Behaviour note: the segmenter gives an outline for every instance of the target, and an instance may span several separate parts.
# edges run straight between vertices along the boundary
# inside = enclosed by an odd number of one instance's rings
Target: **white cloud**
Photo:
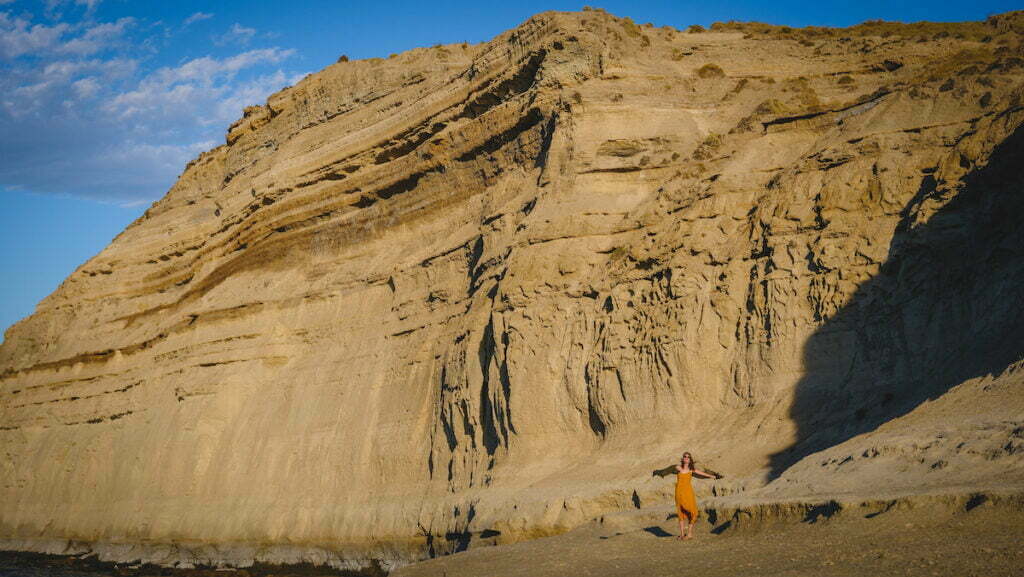
[[[126,17],[111,23],[103,23],[87,28],[84,34],[77,38],[72,39],[59,46],[58,50],[62,52],[83,55],[93,54],[108,47],[122,36],[126,29],[135,22],[134,18]]]
[[[67,194],[123,204],[150,202],[163,194],[192,157],[223,142],[225,128],[240,116],[245,106],[264,102],[268,95],[303,76],[287,66],[296,51],[277,47],[243,50],[224,56],[201,56],[171,66],[153,67],[146,64],[174,49],[175,35],[153,43],[154,22],[130,18],[113,21],[93,21],[91,16],[75,19],[53,19],[37,25],[29,15],[16,16],[0,11],[0,58],[4,72],[0,74],[0,189],[21,189],[35,193]],[[238,24],[231,29],[240,38],[267,40],[264,35]],[[55,3],[54,8],[73,7],[73,0]],[[209,17],[198,12],[192,23]]]
[[[278,63],[294,55],[294,50],[282,50],[278,48],[267,48],[247,51],[225,59],[218,59],[210,57],[204,57],[191,60],[176,68],[161,68],[150,76],[158,82],[170,82],[193,81],[208,83],[220,76],[231,76],[244,69],[263,63]]]
[[[214,43],[219,46],[232,45],[239,45],[244,46],[248,44],[256,34],[256,29],[243,26],[238,23],[234,23],[228,31],[218,38],[214,38]]]
[[[192,109],[202,123],[221,122],[229,119],[223,115],[220,103],[225,99],[238,100],[243,93],[252,96],[260,93],[264,99],[269,92],[252,89],[252,82],[235,87],[231,83],[236,74],[245,69],[267,63],[278,63],[293,55],[295,51],[271,48],[249,51],[224,59],[205,57],[191,60],[177,67],[158,69],[143,79],[135,89],[116,95],[103,106],[106,112],[117,115],[120,119],[128,119],[142,115],[156,115],[185,112],[182,108]],[[195,110],[198,102],[214,100],[216,107],[212,113],[203,114]],[[284,73],[280,72],[278,89],[286,84]],[[269,85],[270,81],[263,77],[260,86]],[[235,111],[236,116],[240,108]]]
[[[211,120],[213,122],[229,122],[238,118],[246,106],[262,102],[271,94],[290,84],[288,76],[280,69],[271,74],[263,75],[252,80],[233,87],[232,91],[224,96],[216,105],[215,114]]]
[[[78,80],[72,83],[72,87],[75,91],[79,99],[88,99],[95,95],[100,91],[101,85],[94,77],[87,77]]]
[[[85,28],[83,33],[75,37],[66,38],[77,28],[63,22],[49,26],[38,24],[33,25],[26,19],[12,16],[8,13],[0,12],[0,58],[11,60],[21,56],[43,57],[54,54],[72,54],[82,56],[91,55],[110,48],[121,39],[124,34],[135,22],[134,18],[126,17],[113,22],[101,23]]]
[[[63,13],[58,10],[66,4],[72,4],[75,6],[84,6],[86,9],[86,15],[90,16],[94,14],[96,7],[100,4],[102,0],[44,0],[45,12],[49,17],[59,19],[64,17]]]
[[[102,0],[73,0],[73,4],[80,6],[85,6],[89,11],[94,10],[100,4]],[[70,3],[72,0],[46,0],[45,3],[49,10],[54,10],[62,5]]]
[[[187,18],[184,21],[183,25],[187,27],[193,23],[213,18],[213,13],[195,12]]]
[[[12,59],[24,54],[31,54],[46,50],[57,44],[61,37],[69,28],[68,24],[60,23],[53,26],[47,26],[40,24],[30,26],[30,22],[22,18],[12,17],[7,13],[0,13],[0,58]]]
[[[17,77],[0,78],[0,89],[8,96],[3,105],[11,117],[22,117],[45,109],[50,99],[60,97],[61,90],[73,90],[80,100],[98,93],[92,87],[108,86],[133,75],[138,65],[137,61],[124,58],[115,58],[108,60],[97,59],[83,60],[61,60],[50,62],[40,69],[36,68],[21,72]],[[82,84],[78,83],[83,80],[90,80]]]

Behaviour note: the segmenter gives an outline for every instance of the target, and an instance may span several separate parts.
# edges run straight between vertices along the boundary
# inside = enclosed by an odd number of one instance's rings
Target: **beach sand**
[[[574,577],[700,575],[704,577],[753,575],[861,577],[865,575],[964,576],[990,577],[1024,575],[1024,512],[984,506],[967,511],[935,511],[926,509],[886,513],[870,517],[846,515],[835,519],[769,524],[711,534],[708,522],[700,523],[693,541],[677,541],[678,525],[674,518],[646,528],[610,531],[597,522],[562,535],[515,544],[476,549],[407,566],[392,573],[392,577],[542,577],[570,575]]]
[[[609,516],[560,535],[511,544],[476,547],[466,551],[404,566],[391,573],[391,577],[599,577],[700,575],[704,577],[727,577],[754,575],[859,577],[873,575],[985,577],[1018,576],[1024,574],[1024,512],[1018,507],[983,503],[968,510],[926,506],[880,513],[851,512],[796,521],[753,521],[713,534],[706,518],[699,523],[692,541],[676,540],[677,522],[667,507],[659,522],[629,525],[621,517]],[[355,573],[307,565],[250,567],[246,569],[180,569],[105,563],[89,559],[21,553],[0,553],[0,577],[88,577],[101,576],[146,577],[214,577],[223,576],[254,577],[385,576],[379,569]]]

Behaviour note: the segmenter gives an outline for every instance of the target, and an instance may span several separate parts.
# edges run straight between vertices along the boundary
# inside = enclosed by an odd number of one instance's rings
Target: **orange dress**
[[[684,473],[677,473],[677,481],[675,491],[675,498],[677,509],[677,513],[681,519],[685,516],[691,523],[695,521],[699,515],[695,497],[691,482],[692,472],[686,472]]]

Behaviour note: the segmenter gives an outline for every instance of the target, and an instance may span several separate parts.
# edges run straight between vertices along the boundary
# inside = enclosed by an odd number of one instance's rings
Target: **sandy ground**
[[[558,536],[513,544],[479,548],[399,568],[390,577],[598,577],[699,575],[703,577],[760,575],[862,577],[869,575],[992,577],[1024,575],[1024,511],[984,505],[967,511],[917,509],[872,515],[849,514],[813,522],[774,522],[745,526],[712,535],[708,522],[701,523],[693,541],[676,540],[677,521],[667,516],[662,523],[629,529],[613,529],[599,521]],[[117,566],[62,557],[0,552],[0,577],[94,577],[100,575],[147,577],[162,575],[180,577],[215,577],[234,575],[241,577],[306,577],[356,574],[311,566],[261,567],[238,570],[180,570],[145,566],[141,567]],[[384,575],[371,571],[361,575]]]
[[[674,518],[655,526],[626,531],[606,531],[598,523],[559,536],[522,543],[472,550],[404,567],[392,573],[393,577],[447,576],[454,577],[639,576],[650,577],[692,575],[705,577],[758,575],[863,577],[867,575],[945,575],[991,577],[1024,575],[1024,513],[981,507],[968,512],[902,511],[865,518],[861,516],[830,519],[814,522],[778,524],[711,534],[706,522],[692,541],[680,542],[673,533],[678,530]]]

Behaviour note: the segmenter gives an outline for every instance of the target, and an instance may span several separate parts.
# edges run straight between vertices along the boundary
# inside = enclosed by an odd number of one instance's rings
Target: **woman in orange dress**
[[[678,539],[683,540],[691,539],[693,527],[699,516],[699,512],[691,482],[693,476],[700,478],[720,478],[720,475],[702,471],[696,468],[692,455],[688,452],[684,452],[679,464],[675,466],[677,477],[675,492],[676,509],[680,527],[680,534]]]

